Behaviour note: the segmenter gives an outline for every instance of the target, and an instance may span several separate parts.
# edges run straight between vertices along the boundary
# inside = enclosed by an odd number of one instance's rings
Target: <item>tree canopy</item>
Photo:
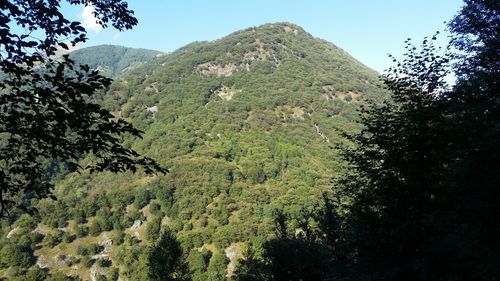
[[[187,265],[185,262],[181,246],[173,234],[170,230],[166,230],[161,233],[159,238],[151,247],[148,251],[147,256],[148,275],[149,280],[156,281],[165,280],[172,281],[179,280],[177,281],[190,280],[188,273]]]

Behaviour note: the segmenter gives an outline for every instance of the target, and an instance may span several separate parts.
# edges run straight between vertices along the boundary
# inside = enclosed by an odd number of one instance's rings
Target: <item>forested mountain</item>
[[[377,103],[386,97],[377,74],[331,43],[314,37],[298,26],[286,22],[244,29],[212,42],[196,42],[167,55],[154,51],[132,49],[114,46],[99,46],[72,52],[71,57],[116,78],[114,82],[102,95],[99,102],[116,115],[129,121],[144,132],[143,139],[123,139],[127,145],[157,160],[170,171],[167,175],[147,176],[141,172],[136,174],[88,173],[66,173],[64,167],[54,167],[57,201],[46,199],[37,202],[39,213],[33,216],[23,215],[10,226],[2,225],[0,274],[14,278],[21,268],[36,266],[80,277],[85,280],[104,274],[111,280],[119,275],[124,280],[143,280],[145,262],[144,249],[159,237],[161,228],[168,228],[176,235],[184,250],[193,280],[224,280],[237,274],[238,261],[245,258],[250,249],[257,254],[263,242],[275,236],[276,215],[285,215],[288,220],[286,231],[299,235],[305,231],[313,231],[319,224],[313,218],[323,207],[323,193],[334,193],[332,183],[345,168],[338,145],[350,145],[340,132],[359,132],[357,108],[368,100]],[[89,154],[82,162],[93,158]]]
[[[121,74],[126,71],[130,71],[136,67],[153,59],[158,56],[164,55],[164,53],[158,51],[145,49],[133,48],[129,48],[121,46],[109,45],[100,45],[76,50],[70,53],[70,58],[74,59],[77,63],[83,63],[88,64],[91,68],[100,70],[102,74],[110,77],[114,77]]]

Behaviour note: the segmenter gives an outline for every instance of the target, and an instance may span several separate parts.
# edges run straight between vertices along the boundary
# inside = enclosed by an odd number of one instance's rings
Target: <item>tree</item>
[[[362,122],[365,127],[364,131],[353,138],[356,147],[347,154],[354,172],[342,181],[353,203],[348,209],[348,232],[344,234],[347,238],[353,279],[399,280],[493,280],[499,276],[498,255],[500,244],[496,238],[500,233],[497,189],[500,184],[499,168],[500,112],[499,88],[500,66],[498,62],[500,19],[500,5],[498,1],[478,0],[467,0],[465,6],[449,25],[453,35],[451,45],[461,52],[451,56],[454,60],[451,66],[458,78],[454,88],[444,89],[442,81],[447,72],[448,57],[439,56],[426,42],[419,53],[410,45],[405,60],[397,65],[384,81],[391,93],[391,99],[381,106],[372,105],[363,111]]]
[[[190,251],[188,258],[189,266],[191,272],[191,276],[194,281],[199,281],[207,279],[206,273],[210,260],[212,256],[212,252],[204,248],[200,250],[195,248]]]
[[[346,153],[350,166],[351,174],[345,176],[341,183],[348,195],[347,201],[351,200],[352,204],[348,207],[347,234],[348,246],[354,271],[358,279],[395,280],[431,280],[433,273],[439,265],[433,260],[432,245],[435,227],[432,222],[434,204],[442,198],[436,198],[439,184],[444,178],[447,161],[443,154],[446,149],[446,135],[442,134],[441,126],[443,118],[439,101],[446,89],[444,79],[448,71],[449,56],[440,56],[430,40],[424,39],[420,52],[407,40],[405,59],[389,70],[389,74],[384,77],[384,82],[391,95],[383,104],[372,104],[361,110],[361,123],[365,126],[360,134],[349,137],[356,145]]]
[[[102,231],[102,229],[97,219],[96,219],[92,221],[89,227],[89,234],[93,236],[98,236]]]
[[[78,277],[70,276],[67,276],[63,273],[59,272],[55,272],[46,278],[45,280],[50,281],[75,281],[82,280]]]
[[[228,261],[227,257],[224,254],[220,253],[214,253],[214,254],[210,259],[210,261],[207,270],[207,280],[210,281],[221,281],[226,280],[227,267]]]
[[[108,280],[113,281],[117,281],[119,278],[119,269],[115,267],[113,267],[109,269],[108,278]]]
[[[187,268],[182,249],[174,234],[171,231],[167,230],[162,232],[158,240],[149,250],[147,254],[147,264],[149,280],[189,280]]]
[[[8,244],[2,247],[0,253],[0,267],[4,268],[18,266],[22,267],[27,268],[32,265],[34,257],[33,256],[33,250],[28,248],[13,244],[14,245]]]
[[[454,262],[448,264],[448,270],[455,273],[458,279],[492,280],[500,276],[498,253],[500,252],[500,242],[494,238],[500,236],[500,199],[497,195],[500,184],[500,125],[500,63],[498,57],[500,50],[500,2],[484,0],[466,0],[463,8],[449,24],[450,29],[453,33],[452,45],[460,51],[454,66],[458,80],[453,90],[448,96],[447,113],[450,117],[450,125],[448,130],[454,137],[450,143],[453,161],[450,165],[450,173],[446,183],[453,192],[447,192],[447,197],[439,223],[446,229],[450,229],[446,238],[442,240],[443,245],[451,245],[443,249],[443,255],[457,256]]]
[[[13,276],[12,280],[15,281],[43,281],[47,279],[48,273],[42,269],[41,269],[37,266],[33,267],[32,267],[22,275]]]
[[[146,240],[151,241],[156,241],[159,237],[161,230],[161,225],[162,217],[156,216],[154,216],[152,220],[147,224],[146,229],[145,236]]]
[[[500,25],[499,15],[500,11],[500,5],[497,1],[483,0],[465,0],[465,4],[461,11],[452,20],[449,24],[453,37],[451,42],[454,47],[461,51],[460,60],[456,65],[456,69],[459,75],[460,81],[464,82],[470,78],[478,79],[477,75],[480,73],[492,75],[498,75],[499,64],[498,59],[498,51],[500,43],[499,37]],[[492,84],[497,84],[496,81],[487,80]]]
[[[247,280],[286,280],[290,281],[294,280],[298,281],[303,280],[324,280],[331,260],[330,254],[328,250],[328,241],[322,241],[326,235],[307,230],[308,226],[302,224],[300,228],[302,232],[289,233],[289,223],[290,219],[279,210],[275,215],[276,233],[276,237],[262,243],[258,241],[251,250],[246,253],[246,257],[239,262],[237,276],[236,280],[244,281]],[[326,226],[327,222],[324,222],[325,230],[331,230],[331,225]],[[324,211],[325,215],[330,213],[327,205]],[[311,217],[306,216],[306,221]],[[293,225],[292,230],[297,230]]]
[[[108,170],[114,172],[129,170],[135,171],[140,166],[148,173],[167,171],[151,159],[140,156],[137,152],[120,144],[122,137],[128,134],[139,138],[141,132],[125,121],[116,117],[96,103],[96,95],[111,84],[111,80],[84,65],[78,65],[66,56],[59,58],[54,57],[58,48],[69,49],[68,45],[75,45],[86,41],[85,30],[79,22],[69,22],[60,11],[60,1],[9,0],[0,4],[0,103],[0,216],[4,216],[14,207],[30,210],[29,199],[49,197],[52,188],[49,171],[59,164],[64,166],[69,172],[84,168],[96,171]],[[92,6],[98,23],[105,27],[109,24],[121,31],[132,27],[138,23],[125,1],[83,0],[67,0],[68,4]],[[83,166],[80,161],[85,155],[89,155],[90,163]]]

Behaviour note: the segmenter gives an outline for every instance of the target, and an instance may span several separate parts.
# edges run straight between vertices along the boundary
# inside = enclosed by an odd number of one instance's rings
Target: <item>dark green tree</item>
[[[67,276],[63,273],[59,272],[55,272],[47,277],[45,280],[48,281],[77,281],[82,280],[78,277],[70,276]]]
[[[149,280],[190,280],[187,267],[182,249],[174,234],[168,230],[164,230],[161,234],[157,242],[152,245],[148,251],[147,256],[147,262],[148,276]]]
[[[445,79],[449,60],[448,56],[440,56],[430,40],[425,39],[419,52],[408,40],[406,44],[407,52],[403,61],[396,64],[383,79],[391,97],[382,104],[372,104],[361,110],[361,123],[365,126],[360,134],[351,137],[355,146],[347,152],[351,173],[344,178],[341,184],[347,188],[348,199],[354,203],[349,207],[348,232],[349,248],[356,274],[358,279],[392,280],[430,280],[436,266],[430,247],[434,237],[433,212],[437,198],[436,190],[444,178],[446,163],[443,153],[446,149],[446,137],[442,133],[442,117],[439,100],[446,88]]]
[[[236,279],[241,281],[250,280],[274,280],[279,281],[324,280],[327,274],[331,259],[328,249],[328,242],[324,237],[323,233],[315,233],[307,229],[308,227],[304,225],[300,226],[301,232],[294,233],[290,233],[288,224],[290,219],[279,210],[275,216],[276,229],[276,238],[263,242],[258,248],[260,248],[260,253],[254,250],[249,251],[246,258],[240,262]],[[329,227],[325,227],[325,230],[333,230]],[[311,217],[305,216],[306,220]]]
[[[154,216],[151,221],[147,223],[145,235],[146,240],[151,241],[157,241],[161,233],[161,225],[162,217],[156,216]]]
[[[458,86],[472,78],[479,79],[480,74],[485,75],[485,78],[494,78],[494,75],[498,75],[499,64],[498,59],[500,21],[498,17],[500,12],[500,5],[497,1],[485,0],[465,0],[465,5],[457,15],[453,18],[449,24],[450,29],[452,33],[452,45],[459,50],[462,51],[459,56],[460,60],[456,65],[457,74],[459,75],[459,81]],[[484,80],[491,86],[485,89],[476,89],[485,91],[492,90],[490,87],[498,84],[490,79]]]
[[[117,281],[119,278],[119,269],[115,267],[111,267],[113,268],[110,268],[108,274],[108,278],[106,278],[110,281]]]
[[[35,266],[26,271],[25,273],[21,275],[13,276],[14,277],[10,280],[17,281],[42,281],[46,280],[48,276],[48,272],[44,271],[46,270],[41,269],[37,266]]]
[[[93,236],[98,236],[102,231],[102,229],[100,225],[98,220],[93,220],[90,225],[89,228],[89,234]]]
[[[141,132],[122,119],[118,119],[95,102],[97,94],[110,85],[111,80],[98,74],[85,65],[77,65],[66,56],[59,58],[54,57],[58,48],[68,49],[68,45],[86,42],[85,30],[79,22],[69,22],[60,11],[60,1],[8,0],[0,3],[0,201],[0,215],[5,215],[12,207],[31,208],[28,199],[48,197],[52,187],[47,170],[52,170],[56,163],[63,163],[68,172],[84,168],[94,171],[108,170],[114,172],[129,170],[135,171],[139,166],[149,173],[158,171],[165,172],[154,160],[141,156],[135,151],[122,145],[122,137],[127,134],[140,137]],[[93,6],[98,23],[105,27],[109,24],[121,31],[132,27],[138,23],[125,1],[79,0],[67,0],[68,4]],[[82,168],[80,160],[84,155],[91,155],[89,164]],[[31,36],[34,31],[37,35]]]
[[[500,46],[500,2],[484,0],[466,0],[464,6],[457,16],[450,22],[449,26],[453,34],[452,45],[460,51],[454,66],[457,76],[457,84],[447,97],[447,114],[451,117],[447,131],[453,138],[450,142],[450,153],[453,160],[450,164],[450,173],[446,183],[448,187],[446,191],[447,200],[441,209],[439,224],[447,231],[441,242],[448,247],[441,247],[443,256],[448,258],[446,271],[454,273],[458,280],[491,280],[500,277],[499,259],[500,243],[495,237],[500,236],[500,199],[497,195],[500,184],[500,98],[500,64],[499,60]]]
[[[212,252],[206,249],[202,249],[201,251],[197,249],[192,249],[188,257],[189,267],[191,272],[191,276],[194,281],[207,280],[206,273],[210,260],[212,256]]]
[[[33,250],[27,247],[23,247],[18,245],[12,244],[4,245],[0,251],[0,267],[4,268],[18,266],[26,268],[30,267],[34,262]]]
[[[354,138],[357,147],[348,154],[353,173],[345,178],[343,183],[348,189],[353,204],[349,208],[347,240],[349,245],[353,279],[397,280],[494,280],[500,273],[498,268],[500,244],[496,238],[500,232],[497,189],[500,184],[499,168],[500,112],[499,88],[500,66],[498,62],[500,19],[500,5],[497,1],[479,0],[467,0],[462,10],[448,25],[453,33],[452,46],[459,50],[451,66],[457,76],[457,84],[450,89],[444,89],[442,81],[446,74],[447,57],[440,56],[425,43],[420,54],[410,45],[405,60],[397,65],[384,81],[391,92],[391,99],[381,106],[374,105],[364,110],[362,120],[365,130]]]
[[[214,254],[210,259],[210,261],[207,270],[207,281],[222,281],[226,280],[227,268],[228,260],[226,256],[222,253],[214,253]]]

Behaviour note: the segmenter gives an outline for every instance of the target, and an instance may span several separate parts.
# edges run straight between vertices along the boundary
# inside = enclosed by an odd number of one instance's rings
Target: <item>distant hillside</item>
[[[322,208],[322,193],[333,192],[331,182],[346,167],[340,156],[339,144],[351,145],[339,132],[360,130],[356,108],[370,100],[375,101],[383,99],[385,95],[376,73],[333,44],[314,37],[298,26],[286,22],[244,29],[215,41],[194,43],[165,56],[157,56],[159,52],[111,46],[100,46],[73,52],[72,57],[95,67],[109,69],[109,73],[116,76],[115,81],[103,96],[102,103],[116,115],[126,119],[145,132],[142,139],[124,139],[125,143],[156,159],[171,171],[168,175],[148,177],[143,174],[77,173],[67,175],[57,183],[55,192],[59,200],[42,200],[38,205],[40,212],[31,227],[46,238],[39,242],[34,254],[38,263],[55,271],[77,275],[89,281],[91,273],[119,272],[121,280],[134,280],[141,268],[141,254],[164,226],[174,231],[187,254],[193,280],[211,280],[214,271],[219,270],[230,276],[236,273],[237,260],[243,258],[249,246],[257,252],[260,244],[275,234],[274,216],[280,211],[290,218],[290,233],[300,232],[304,224],[314,230],[318,223],[309,218]],[[105,245],[89,254],[81,249],[94,244]],[[4,241],[14,241],[16,234],[5,237],[10,230],[2,229]],[[90,259],[111,261],[93,264]],[[27,222],[15,224],[20,230]],[[122,71],[131,67],[134,71]]]
[[[153,50],[134,48],[129,48],[120,46],[108,45],[100,45],[76,50],[70,53],[71,58],[80,63],[88,64],[91,68],[98,69],[104,74],[108,76],[113,77],[138,66],[151,60],[157,56],[163,54],[161,52]]]

